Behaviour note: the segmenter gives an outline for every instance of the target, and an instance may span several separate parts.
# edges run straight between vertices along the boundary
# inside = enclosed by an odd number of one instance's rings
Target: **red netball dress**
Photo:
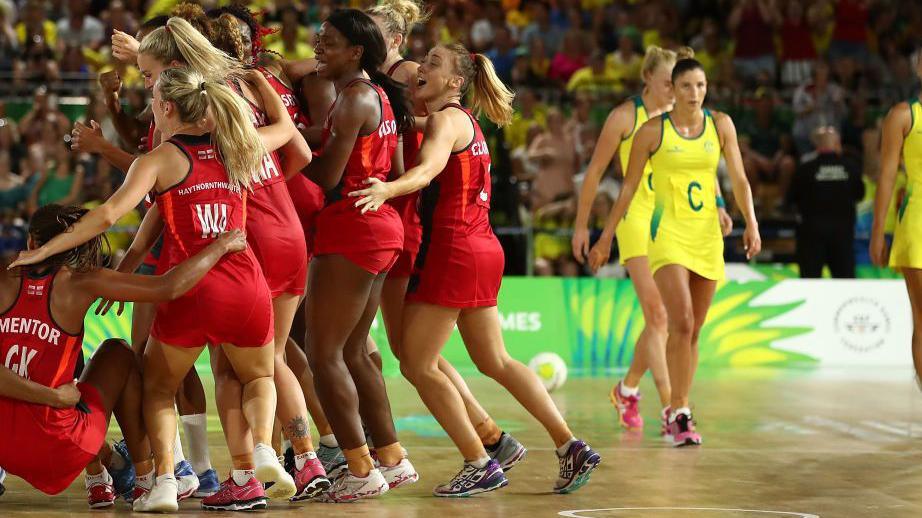
[[[396,262],[388,273],[388,278],[410,277],[422,238],[422,230],[418,209],[419,191],[389,200],[389,202],[399,214],[404,226],[404,245]],[[424,133],[412,128],[403,133],[403,159],[405,171],[415,166]],[[387,75],[392,77],[394,72],[406,61],[402,59],[392,65],[388,71]],[[395,180],[394,174],[390,176],[389,180]]]
[[[308,262],[313,248],[313,230],[317,213],[323,207],[324,201],[323,191],[318,185],[301,174],[296,174],[287,180],[288,190],[303,231],[307,246]],[[311,122],[307,115],[301,109],[296,95],[287,85],[271,72],[264,67],[257,67],[280,97],[294,123],[300,129],[309,127]]]
[[[457,104],[450,104],[442,109],[458,109],[464,111],[474,128],[474,138],[465,149],[452,153],[445,168],[421,194],[420,209],[423,231],[422,242],[408,289],[407,301],[428,303],[447,307],[462,308],[495,306],[504,268],[504,252],[490,226],[489,213],[491,193],[490,156],[484,137],[476,120],[469,111]]]
[[[342,255],[365,270],[375,275],[387,271],[393,264],[403,246],[403,225],[397,212],[387,203],[376,211],[363,214],[354,205],[356,200],[348,197],[347,193],[366,188],[365,180],[373,177],[385,182],[391,167],[391,158],[398,143],[397,125],[389,100],[381,88],[365,79],[356,79],[347,84],[343,91],[360,83],[372,88],[379,97],[381,117],[378,127],[369,134],[358,136],[339,183],[326,197],[327,203],[316,218],[315,255],[337,254]],[[332,117],[328,117],[325,126],[323,142],[329,137]],[[332,115],[338,102],[338,98],[329,111]]]
[[[36,488],[48,494],[56,494],[66,489],[97,454],[105,437],[107,426],[104,404],[95,386],[82,383],[78,385],[86,409],[68,408],[59,409],[0,397],[0,465],[9,472],[24,479]],[[72,381],[78,354],[82,354],[83,330],[76,334],[69,334],[57,324],[50,312],[50,301],[56,270],[43,275],[24,274],[16,301],[0,317],[0,359],[4,366],[20,376],[42,385],[55,388]]]
[[[299,295],[304,294],[307,272],[307,248],[304,235],[280,166],[277,153],[273,152],[264,156],[261,167],[254,173],[247,201],[247,218],[246,222],[247,240],[262,268],[273,298],[285,293]],[[255,127],[268,126],[267,116],[261,109],[248,101],[252,109]]]
[[[238,346],[259,347],[273,340],[273,315],[269,289],[261,269],[250,247],[245,252],[228,254],[191,290],[182,297],[173,301],[158,304],[152,331],[154,337],[168,345],[186,347],[228,343]],[[168,142],[181,150],[190,162],[189,171],[183,180],[155,196],[165,224],[163,249],[157,272],[162,273],[203,249],[223,232],[244,228],[247,217],[246,192],[229,183],[227,174],[208,133],[200,136],[176,135]]]

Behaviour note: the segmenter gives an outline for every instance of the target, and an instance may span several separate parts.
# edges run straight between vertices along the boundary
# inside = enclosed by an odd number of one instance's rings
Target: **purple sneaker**
[[[497,460],[491,459],[484,468],[480,468],[466,462],[460,472],[450,481],[435,488],[433,494],[438,497],[466,497],[495,490],[507,486],[508,482]]]
[[[684,413],[678,413],[675,418],[667,425],[667,435],[672,437],[673,446],[677,447],[690,446],[697,446],[702,444],[702,439],[695,429],[694,421],[691,415],[687,415]]]
[[[564,494],[574,492],[588,482],[592,471],[601,463],[601,457],[584,442],[580,440],[575,440],[571,444],[566,455],[559,457],[559,476],[554,487],[554,493]]]

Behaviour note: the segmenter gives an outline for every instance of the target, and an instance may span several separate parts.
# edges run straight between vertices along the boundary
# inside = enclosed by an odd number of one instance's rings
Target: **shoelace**
[[[476,482],[472,479],[480,469],[471,464],[465,463],[464,467],[456,475],[449,483],[449,487],[453,489],[462,489],[469,483]]]

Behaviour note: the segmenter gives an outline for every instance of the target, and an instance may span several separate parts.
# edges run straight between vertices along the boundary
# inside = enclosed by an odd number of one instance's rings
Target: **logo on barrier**
[[[847,300],[840,306],[835,315],[834,328],[836,334],[844,346],[854,351],[861,353],[869,352],[882,346],[890,332],[891,326],[890,318],[886,310],[877,300],[863,297],[855,297]]]

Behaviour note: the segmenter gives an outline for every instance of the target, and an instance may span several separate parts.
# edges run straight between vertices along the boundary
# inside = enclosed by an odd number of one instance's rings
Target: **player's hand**
[[[349,197],[362,197],[355,203],[355,207],[361,208],[361,213],[363,214],[369,211],[377,211],[386,201],[392,197],[391,190],[388,183],[375,178],[369,178],[364,181],[368,186],[367,188],[349,193]]]
[[[246,233],[238,228],[229,232],[222,233],[218,238],[219,246],[223,247],[225,254],[230,253],[244,251],[247,247]]]
[[[733,221],[725,208],[719,206],[718,211],[718,215],[721,231],[724,237],[728,236],[732,232],[733,226]]]
[[[583,227],[584,228],[575,228],[574,233],[571,239],[571,243],[572,253],[574,257],[579,264],[583,264],[586,262],[589,251],[589,232],[587,228]]]
[[[112,54],[115,58],[126,63],[135,64],[137,59],[139,43],[133,36],[115,29],[111,40]]]
[[[885,267],[889,265],[890,250],[882,234],[872,233],[869,248],[870,257],[873,264],[879,267]]]
[[[123,301],[118,301],[105,299],[101,299],[94,313],[99,316],[105,316],[110,310],[114,303],[118,303],[118,307],[116,311],[116,316],[121,316],[124,310],[125,305]]]
[[[603,232],[603,234],[591,249],[588,255],[588,262],[591,270],[595,275],[602,266],[607,265],[610,255],[613,238],[606,236]]]
[[[121,88],[122,84],[121,80],[116,70],[111,70],[106,72],[101,73],[98,78],[98,82],[104,93],[111,94],[118,94]]]
[[[97,153],[101,152],[105,138],[99,125],[95,120],[90,120],[90,127],[80,122],[76,122],[72,131],[72,138],[71,145],[74,150],[92,153]]]
[[[54,394],[48,405],[57,408],[70,408],[75,406],[80,400],[82,395],[77,387],[77,380],[72,380],[71,382],[54,389]]]
[[[747,225],[743,237],[743,241],[744,249],[746,252],[747,259],[751,259],[757,255],[761,250],[762,244],[758,228],[751,225]]]
[[[21,251],[17,257],[8,267],[8,269],[12,269],[16,267],[37,264],[47,259],[48,255],[45,247],[40,247],[35,249]]]

